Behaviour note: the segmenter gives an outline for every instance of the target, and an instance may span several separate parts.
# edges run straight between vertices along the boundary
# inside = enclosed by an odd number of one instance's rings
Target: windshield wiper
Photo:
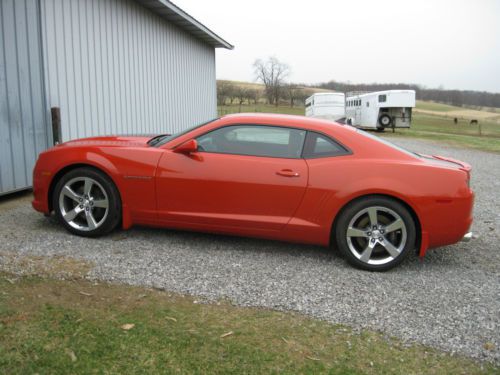
[[[162,135],[158,135],[150,139],[147,143],[148,145],[153,146],[157,144],[163,140],[167,137],[171,136],[171,134],[160,134]]]

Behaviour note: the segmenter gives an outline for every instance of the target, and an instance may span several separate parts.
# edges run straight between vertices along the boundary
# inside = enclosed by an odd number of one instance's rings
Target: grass
[[[418,109],[433,111],[440,112],[449,112],[454,111],[458,109],[464,109],[459,107],[458,107],[441,103],[426,101],[417,100],[416,107]]]
[[[169,294],[161,291],[134,287],[93,283],[81,280],[64,281],[32,277],[16,278],[7,274],[0,274],[0,373],[13,374],[36,373],[45,374],[88,373],[190,373],[234,373],[375,374],[497,374],[498,368],[417,345],[406,346],[397,341],[373,332],[354,333],[345,327],[311,319],[295,314],[256,309],[235,307],[225,302],[214,304],[202,304],[190,297]]]
[[[435,141],[460,147],[470,148],[485,151],[500,153],[500,124],[494,121],[480,120],[480,125],[469,125],[469,120],[459,119],[458,124],[454,125],[453,118],[445,116],[445,108],[449,107],[457,109],[455,107],[429,102],[435,112],[433,114],[414,112],[411,129],[396,129],[396,133],[384,132],[389,137],[408,137]],[[300,106],[296,106],[292,108],[289,106],[279,106],[277,107],[260,103],[254,105],[245,104],[241,106],[241,112],[257,112],[278,113],[297,115],[304,115],[304,107]],[[219,115],[240,112],[239,106],[235,104],[226,106],[219,107]],[[444,115],[439,115],[436,108],[440,108]],[[421,106],[423,102],[418,102],[417,106]]]
[[[409,129],[398,129],[395,133],[385,132],[385,136],[397,138],[398,137],[408,137],[429,140],[440,143],[444,143],[459,147],[469,148],[492,152],[500,153],[500,124],[482,121],[479,125],[470,125],[465,121],[460,121],[455,125],[450,118],[420,114],[416,113],[413,118],[412,127]]]

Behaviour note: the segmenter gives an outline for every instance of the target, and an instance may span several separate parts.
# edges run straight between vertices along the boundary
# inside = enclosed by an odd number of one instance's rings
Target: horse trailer
[[[305,99],[305,115],[308,117],[312,117],[336,121],[345,117],[345,93],[316,93]]]
[[[351,125],[361,128],[382,131],[386,128],[409,128],[411,124],[412,110],[415,106],[415,90],[389,90],[360,94],[354,94],[348,95],[345,101],[346,122]]]

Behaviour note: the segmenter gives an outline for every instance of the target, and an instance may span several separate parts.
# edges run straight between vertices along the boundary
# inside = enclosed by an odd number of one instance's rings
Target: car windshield
[[[155,147],[156,147],[160,146],[189,132],[212,122],[218,119],[219,118],[215,118],[200,124],[198,124],[182,131],[174,134],[167,134],[160,136],[153,137],[149,142],[148,142],[150,146]]]
[[[356,131],[360,134],[366,137],[373,139],[390,147],[411,156],[420,158],[420,155],[414,152],[407,150],[406,149],[399,146],[382,138],[369,133],[369,132],[362,130],[357,128]]]

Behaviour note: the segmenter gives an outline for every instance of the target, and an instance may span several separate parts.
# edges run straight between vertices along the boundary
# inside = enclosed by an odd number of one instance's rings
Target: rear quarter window
[[[350,154],[350,151],[340,144],[327,136],[316,132],[308,131],[305,142],[304,146],[303,157],[307,159],[315,158],[330,157],[343,155]]]

